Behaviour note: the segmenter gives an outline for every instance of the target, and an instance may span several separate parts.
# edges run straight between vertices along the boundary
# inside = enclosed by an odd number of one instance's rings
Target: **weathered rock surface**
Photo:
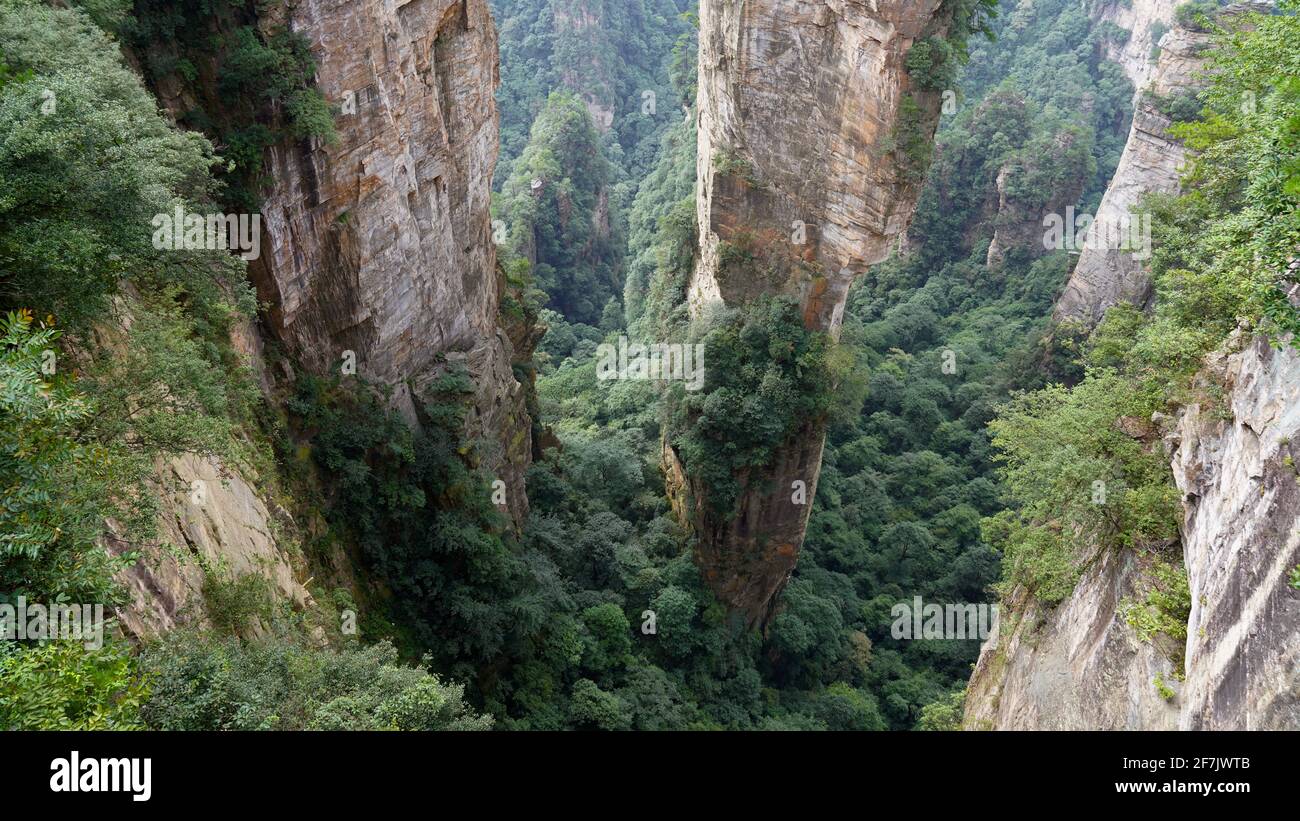
[[[1147,87],[1156,71],[1157,61],[1150,58],[1154,47],[1173,24],[1175,10],[1184,0],[1103,0],[1093,6],[1092,16],[1097,22],[1107,21],[1131,33],[1123,44],[1109,39],[1102,48],[1104,57],[1121,65],[1138,95]]]
[[[483,467],[507,483],[511,511],[519,520],[528,509],[523,479],[532,455],[524,390],[510,372],[517,353],[497,322],[502,280],[498,274],[489,207],[491,182],[497,157],[497,38],[486,0],[365,0],[347,3],[306,0],[288,8],[288,25],[308,39],[318,65],[317,88],[344,112],[336,119],[338,143],[280,145],[270,152],[267,171],[275,183],[264,202],[263,256],[251,267],[261,297],[271,304],[274,329],[308,368],[322,373],[337,367],[347,351],[355,352],[357,376],[385,384],[409,383],[416,394],[454,360],[465,362],[478,388],[469,434],[485,442]]]
[[[700,11],[698,192],[699,259],[687,289],[692,315],[697,316],[718,301],[735,308],[765,295],[784,294],[798,298],[807,328],[837,333],[850,283],[886,256],[909,222],[920,182],[894,144],[900,128],[913,128],[929,139],[938,120],[939,95],[912,89],[903,61],[916,39],[946,31],[939,0],[830,0],[821,4],[793,0],[705,0]],[[792,504],[791,482],[805,481],[811,501],[820,468],[824,423],[810,418],[768,466],[741,479],[745,487],[734,515],[721,519],[706,511],[708,489],[684,474],[671,447],[664,454],[676,507],[700,538],[699,560],[711,588],[750,625],[762,622],[794,566],[802,542],[810,505]],[[723,250],[738,245],[757,263],[750,266],[723,265]],[[918,109],[904,122],[904,101],[910,94]],[[806,226],[806,243],[792,242],[798,224]]]
[[[537,340],[536,327],[498,315],[505,283],[496,261],[489,208],[490,187],[497,156],[497,39],[486,0],[304,0],[289,6],[267,7],[263,27],[288,26],[308,39],[318,66],[317,87],[341,112],[336,118],[338,143],[297,142],[275,146],[265,159],[270,186],[263,203],[262,255],[249,266],[260,297],[270,305],[269,327],[306,369],[335,373],[350,350],[358,378],[395,386],[393,405],[418,425],[417,394],[432,379],[458,363],[465,365],[477,387],[466,425],[483,469],[506,482],[509,513],[519,522],[528,510],[524,479],[533,451],[526,388],[516,378],[511,365],[528,357]],[[176,548],[145,547],[141,562],[121,574],[133,600],[120,616],[127,631],[140,636],[156,635],[187,619],[203,618],[202,590],[206,569],[219,568],[224,579],[256,572],[269,580],[276,595],[301,607],[311,600],[293,566],[299,555],[285,534],[258,483],[202,457],[184,456],[159,467],[162,507],[160,542]],[[270,391],[276,374],[268,373],[260,357],[260,338],[243,328],[236,345],[250,354],[264,389]],[[164,106],[176,115],[198,103],[171,82],[157,91]],[[133,548],[109,537],[109,548],[120,552]],[[205,489],[200,503],[190,490],[195,480]]]
[[[313,599],[298,579],[292,556],[278,536],[288,523],[286,511],[269,511],[266,503],[240,474],[221,470],[216,460],[187,453],[158,467],[161,499],[158,542],[144,546],[125,543],[110,534],[105,538],[108,548],[116,554],[139,549],[142,559],[117,575],[131,596],[131,602],[117,613],[124,629],[134,636],[151,639],[183,623],[203,621],[205,610],[203,588],[208,572],[228,581],[250,574],[265,578],[276,597],[297,607],[308,606]]]
[[[1197,381],[1204,399],[1183,408],[1165,440],[1185,513],[1180,540],[1192,598],[1184,652],[1185,680],[1176,682],[1171,657],[1179,653],[1163,635],[1151,643],[1140,641],[1116,607],[1126,598],[1137,598],[1151,557],[1133,552],[1096,556],[1071,595],[1054,609],[1024,601],[1024,615],[1007,634],[991,638],[983,648],[968,689],[964,727],[974,729],[1300,729],[1300,592],[1289,582],[1300,561],[1300,409],[1300,353],[1292,347],[1276,350],[1263,338],[1232,339],[1223,351],[1211,355]],[[1157,676],[1175,695],[1165,703],[1154,684]]]
[[[1104,552],[1092,559],[1072,595],[1053,610],[1031,600],[1013,626],[1004,616],[998,633],[983,645],[967,691],[965,729],[1062,729],[1176,729],[1179,710],[1161,698],[1153,684],[1157,676],[1175,688],[1173,663],[1155,644],[1141,642],[1124,620],[1120,607],[1124,599],[1135,597],[1137,577],[1150,557],[1129,553]]]
[[[1165,98],[1197,87],[1204,61],[1202,50],[1208,36],[1176,27],[1163,36],[1161,55],[1148,91],[1139,95],[1128,142],[1095,217],[1096,233],[1086,239],[1077,264],[1054,310],[1054,321],[1075,323],[1088,330],[1095,326],[1109,308],[1124,301],[1145,308],[1152,297],[1152,285],[1147,267],[1149,257],[1149,218],[1133,212],[1143,197],[1151,193],[1176,193],[1186,152],[1180,143],[1169,136],[1170,118],[1159,110],[1154,94]],[[1103,227],[1126,239],[1128,248],[1115,241],[1108,241],[1099,231]]]
[[[1224,389],[1223,399],[1188,406],[1178,420],[1172,466],[1184,505],[1183,541],[1192,599],[1187,646],[1187,679],[1180,695],[1182,729],[1300,729],[1300,591],[1290,585],[1291,572],[1300,565],[1300,354],[1291,346],[1278,351],[1258,337],[1237,353],[1212,355],[1201,378],[1206,385]]]

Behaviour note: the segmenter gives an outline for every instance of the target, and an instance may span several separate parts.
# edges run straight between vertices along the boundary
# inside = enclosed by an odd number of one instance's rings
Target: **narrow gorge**
[[[86,602],[109,612],[99,644],[0,638],[0,729],[293,730],[1246,730],[1300,728],[1300,220],[1300,66],[1296,0],[232,0],[0,0],[0,618],[20,602]]]

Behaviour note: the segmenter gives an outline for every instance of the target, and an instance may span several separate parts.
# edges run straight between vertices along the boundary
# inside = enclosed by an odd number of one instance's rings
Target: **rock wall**
[[[202,621],[205,614],[204,584],[209,573],[216,573],[215,578],[230,581],[250,574],[264,577],[273,596],[299,609],[312,605],[312,597],[300,579],[303,575],[300,558],[284,544],[281,534],[294,525],[288,513],[271,502],[271,507],[240,473],[224,471],[215,459],[188,454],[169,460],[158,469],[161,509],[158,544],[142,546],[126,543],[111,533],[105,538],[107,549],[116,554],[134,550],[142,552],[141,560],[117,576],[130,595],[130,602],[117,612],[123,628],[134,637],[153,638],[181,624]]]
[[[1003,608],[1024,606],[1018,619],[1002,619],[998,632],[983,645],[968,688],[964,724],[967,729],[1056,730],[1081,729],[1177,729],[1178,709],[1161,698],[1153,684],[1156,677],[1172,684],[1174,665],[1160,647],[1139,640],[1121,615],[1121,602],[1136,595],[1136,580],[1151,558],[1131,553],[1106,552],[1088,559],[1088,565],[1073,594],[1053,611],[1036,602],[1008,602]]]
[[[1168,135],[1172,120],[1157,107],[1158,100],[1195,89],[1202,81],[1200,77],[1208,35],[1176,28],[1163,35],[1158,66],[1138,98],[1129,138],[1111,183],[1095,215],[1097,225],[1119,227],[1127,225],[1139,229],[1125,236],[1136,236],[1144,223],[1134,209],[1148,193],[1176,193],[1186,152],[1180,143]],[[1152,298],[1152,285],[1147,268],[1149,249],[1122,250],[1096,237],[1089,237],[1054,311],[1054,322],[1079,324],[1086,330],[1095,326],[1109,308],[1124,301],[1145,308]]]
[[[1101,0],[1094,5],[1091,16],[1097,22],[1109,22],[1131,33],[1125,42],[1107,41],[1103,50],[1105,58],[1117,63],[1122,67],[1138,94],[1147,87],[1156,72],[1157,64],[1151,56],[1163,33],[1173,25],[1175,9],[1185,0]]]
[[[518,381],[511,365],[528,360],[540,333],[526,318],[506,320],[498,312],[506,285],[492,242],[490,187],[497,157],[497,37],[486,0],[305,0],[263,8],[262,29],[288,27],[307,38],[318,67],[316,86],[336,110],[337,143],[302,141],[278,145],[267,154],[261,256],[249,265],[260,299],[269,305],[265,329],[291,352],[293,361],[316,373],[338,373],[344,359],[354,359],[356,377],[395,387],[394,406],[419,425],[418,394],[429,381],[459,362],[467,368],[477,388],[465,433],[474,440],[481,467],[507,484],[508,510],[518,525],[528,510],[524,480],[533,452],[527,388]],[[127,632],[146,637],[203,616],[202,587],[209,568],[221,568],[223,578],[256,573],[267,579],[277,596],[301,607],[311,603],[290,515],[270,500],[263,482],[205,458],[187,456],[159,465],[161,546],[146,546],[141,562],[121,574],[133,601],[120,615]],[[266,371],[258,332],[245,327],[237,344],[251,355],[265,391],[293,371]],[[167,79],[157,96],[174,115],[203,104],[188,90]],[[110,536],[107,546],[118,553],[135,548]]]
[[[1187,678],[1179,696],[1181,729],[1300,729],[1300,590],[1290,584],[1291,575],[1300,564],[1300,369],[1300,352],[1289,346],[1277,351],[1264,338],[1253,338],[1238,352],[1213,354],[1200,378],[1212,398],[1222,390],[1223,398],[1190,405],[1181,414],[1172,437],[1174,478],[1184,498],[1184,553],[1193,604],[1188,627]]]
[[[498,81],[497,38],[486,0],[304,0],[286,8],[285,24],[308,39],[318,65],[317,88],[343,112],[336,119],[339,142],[281,145],[270,153],[267,170],[275,185],[264,200],[263,256],[250,267],[262,299],[270,303],[273,329],[307,367],[320,373],[337,368],[348,350],[355,354],[357,375],[373,382],[408,385],[416,392],[455,361],[466,364],[478,388],[468,434],[480,440],[484,468],[507,483],[511,514],[519,521],[528,508],[523,478],[533,455],[524,389],[512,375],[511,362],[525,358],[498,323],[498,308],[504,281],[497,268],[489,204],[498,146],[498,120],[494,97]]]
[[[832,0],[816,3],[788,0],[704,0],[700,9],[697,214],[700,239],[698,261],[687,290],[691,314],[697,318],[715,302],[735,307],[765,295],[782,293],[799,299],[807,328],[837,334],[850,282],[884,258],[908,224],[920,181],[895,145],[900,130],[910,128],[930,138],[938,121],[939,95],[912,88],[903,61],[915,40],[947,31],[939,0]],[[708,488],[686,476],[670,447],[664,457],[677,510],[699,536],[702,572],[716,593],[750,625],[763,622],[795,564],[810,507],[792,503],[791,482],[803,480],[812,499],[820,467],[825,424],[812,418],[778,452],[771,465],[742,478],[744,488],[735,514],[722,520],[706,511]],[[740,243],[760,263],[741,270],[723,264],[723,249]],[[904,101],[910,94],[919,107],[905,123]],[[793,242],[800,225],[805,226],[806,242]]]
[[[1028,600],[1007,603],[1022,616],[985,644],[968,687],[964,727],[977,729],[1300,729],[1300,591],[1290,583],[1300,558],[1300,351],[1290,346],[1276,350],[1264,338],[1234,338],[1208,359],[1196,383],[1204,400],[1189,404],[1169,423],[1164,443],[1183,502],[1182,553],[1192,595],[1185,646],[1171,646],[1168,636],[1142,642],[1124,620],[1118,606],[1126,598],[1136,598],[1153,556],[1131,552],[1103,554],[1085,559],[1088,566],[1073,593],[1053,610]],[[1185,680],[1177,681],[1171,656],[1184,655]],[[1158,676],[1172,694],[1166,701],[1154,686]]]

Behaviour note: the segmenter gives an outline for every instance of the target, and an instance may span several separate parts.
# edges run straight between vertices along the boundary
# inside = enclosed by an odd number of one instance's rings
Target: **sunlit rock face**
[[[1104,56],[1122,67],[1135,89],[1139,93],[1148,86],[1157,70],[1157,60],[1152,59],[1152,55],[1161,38],[1173,24],[1175,10],[1183,0],[1104,0],[1093,5],[1092,18],[1099,22],[1109,22],[1131,34],[1121,42],[1108,38],[1102,45]]]
[[[1123,617],[1122,602],[1139,596],[1140,578],[1150,567],[1150,557],[1131,552],[1100,551],[1084,561],[1088,565],[1071,595],[1053,609],[1034,601],[1016,601],[1024,592],[1019,592],[1002,606],[1017,610],[1016,619],[1002,618],[999,633],[985,642],[966,692],[965,729],[1034,730],[1104,729],[1108,730],[1177,729],[1178,707],[1164,700],[1153,683],[1157,678],[1176,686],[1171,647],[1141,641]]]
[[[687,290],[692,315],[698,317],[716,302],[735,308],[765,295],[784,294],[797,298],[808,329],[837,333],[851,281],[884,258],[908,226],[922,174],[897,146],[905,132],[932,139],[942,96],[914,88],[905,69],[905,57],[918,38],[947,32],[939,0],[831,0],[812,4],[801,0],[703,0],[700,8],[698,218],[700,240],[697,264]],[[796,563],[820,469],[825,422],[809,418],[767,466],[741,478],[743,490],[733,516],[719,517],[706,510],[709,489],[686,474],[671,447],[665,448],[665,461],[675,508],[699,536],[699,561],[709,585],[749,626],[764,622]],[[806,483],[808,502],[799,505],[791,488],[795,481]],[[737,248],[750,263],[732,264]]]
[[[1052,609],[1032,601],[1008,603],[1019,615],[985,644],[968,687],[964,727],[972,729],[1300,729],[1300,592],[1290,582],[1300,557],[1300,353],[1290,347],[1275,349],[1266,339],[1238,336],[1208,358],[1196,382],[1200,399],[1150,430],[1168,454],[1183,508],[1181,544],[1192,600],[1185,645],[1158,634],[1153,641],[1142,641],[1123,616],[1123,601],[1139,599],[1153,556],[1135,551],[1104,551],[1081,560],[1087,567],[1071,595]],[[1173,659],[1182,656],[1184,672],[1180,674]]]
[[[1277,350],[1261,337],[1233,343],[1209,359],[1199,381],[1220,397],[1187,406],[1179,418],[1172,440],[1174,477],[1184,500],[1183,544],[1192,602],[1187,644],[1187,678],[1179,693],[1182,729],[1300,729],[1300,591],[1290,581],[1300,562],[1300,354],[1290,346]]]
[[[532,454],[523,388],[511,372],[511,361],[521,356],[497,321],[500,290],[489,205],[498,148],[498,119],[494,96],[498,80],[497,36],[486,0],[305,0],[286,8],[286,24],[308,39],[318,66],[317,87],[339,111],[337,144],[307,142],[279,146],[270,154],[267,171],[274,184],[264,201],[264,254],[252,267],[261,298],[269,303],[272,328],[310,370],[336,371],[351,350],[358,377],[386,384],[409,383],[416,392],[455,361],[467,365],[478,389],[468,433],[479,440],[485,469],[507,483],[512,514],[521,518],[527,507],[523,478]],[[398,397],[409,412],[417,406]]]
[[[1147,267],[1149,259],[1149,218],[1140,214],[1139,203],[1147,194],[1177,192],[1186,154],[1182,144],[1168,135],[1172,120],[1158,108],[1157,100],[1193,91],[1201,85],[1208,35],[1176,28],[1163,35],[1159,60],[1146,90],[1138,98],[1130,135],[1113,179],[1096,213],[1096,224],[1116,229],[1116,236],[1140,240],[1122,248],[1098,235],[1088,239],[1054,311],[1054,321],[1074,323],[1088,330],[1095,326],[1109,308],[1122,302],[1147,307],[1152,297],[1152,285]]]

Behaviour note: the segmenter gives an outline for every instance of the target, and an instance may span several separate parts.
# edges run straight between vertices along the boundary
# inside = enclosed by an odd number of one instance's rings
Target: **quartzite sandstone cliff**
[[[337,142],[299,141],[281,143],[266,154],[261,257],[249,265],[260,299],[270,306],[267,329],[308,371],[338,374],[343,363],[354,358],[356,378],[395,387],[396,408],[418,425],[418,393],[429,381],[458,363],[466,366],[477,388],[466,428],[486,472],[506,482],[509,511],[518,523],[528,510],[524,476],[534,453],[525,390],[511,369],[514,361],[528,359],[536,331],[501,323],[498,312],[504,281],[497,266],[489,208],[491,182],[497,158],[497,37],[486,0],[302,0],[289,6],[268,6],[257,24],[267,31],[287,27],[306,38],[317,65],[316,86],[336,110]],[[122,621],[133,633],[148,634],[167,629],[200,604],[205,567],[221,567],[229,577],[259,572],[284,599],[300,604],[310,600],[284,535],[289,515],[254,489],[260,483],[207,459],[185,457],[159,467],[163,540],[181,549],[176,555],[156,550],[123,577],[134,598]],[[221,101],[195,99],[196,91],[165,79],[155,91],[172,115],[206,104],[220,115]],[[243,341],[266,385],[291,373],[266,372],[256,331],[248,330]],[[200,498],[189,491],[196,480],[206,489]]]
[[[1163,35],[1158,63],[1149,85],[1138,94],[1130,135],[1118,167],[1096,213],[1095,225],[1121,229],[1115,236],[1142,237],[1144,222],[1138,207],[1142,198],[1149,193],[1169,193],[1177,191],[1185,154],[1182,144],[1169,135],[1170,117],[1161,111],[1158,101],[1194,91],[1199,83],[1208,35],[1176,28]],[[1122,251],[1097,238],[1089,238],[1053,313],[1056,322],[1073,322],[1091,330],[1109,308],[1124,301],[1145,308],[1152,297],[1152,286],[1146,267],[1150,249]],[[1147,231],[1143,243],[1150,238]]]
[[[886,256],[908,224],[918,191],[918,178],[894,144],[901,129],[912,128],[930,138],[939,117],[940,95],[913,88],[903,62],[918,38],[946,33],[940,0],[830,0],[813,4],[799,0],[704,0],[700,10],[698,197],[699,257],[687,291],[692,315],[698,317],[714,302],[736,308],[764,295],[785,294],[798,299],[807,328],[837,334],[850,283]],[[796,563],[810,507],[794,503],[792,482],[805,482],[809,502],[815,492],[825,434],[823,420],[808,419],[765,468],[742,478],[743,490],[735,514],[722,518],[708,512],[708,487],[687,477],[671,448],[666,448],[665,461],[677,508],[699,537],[699,560],[709,586],[748,624],[762,623]],[[757,263],[733,268],[721,263],[723,243],[741,246]],[[903,122],[906,97],[918,104],[913,122]],[[801,245],[791,240],[802,232],[807,238]]]
[[[485,469],[507,483],[511,512],[519,519],[528,508],[523,479],[533,451],[523,389],[510,370],[516,351],[498,323],[500,288],[489,206],[498,145],[496,33],[486,0],[363,0],[347,3],[307,0],[289,8],[287,25],[307,38],[318,65],[317,88],[340,109],[337,144],[284,145],[272,150],[267,166],[275,185],[264,201],[264,255],[252,269],[261,296],[272,304],[275,329],[308,368],[319,371],[337,368],[346,351],[355,352],[357,375],[373,382],[410,385],[416,393],[451,362],[464,362],[476,382],[477,394],[469,432],[481,442]]]
[[[1300,475],[1296,468],[1300,435],[1300,353],[1288,345],[1275,349],[1264,339],[1236,336],[1208,358],[1196,382],[1200,400],[1188,404],[1174,419],[1152,419],[1146,442],[1167,452],[1182,502],[1181,552],[1192,596],[1185,644],[1159,635],[1151,642],[1141,640],[1121,613],[1124,599],[1139,599],[1155,555],[1102,552],[1081,558],[1086,568],[1072,594],[1053,609],[1015,595],[1006,603],[1018,616],[1003,620],[1003,632],[985,643],[967,691],[964,727],[976,729],[1289,729],[1300,727],[1300,592],[1290,584],[1290,574],[1300,563]],[[1176,191],[1185,151],[1166,135],[1169,122],[1146,93],[1139,95],[1131,137],[1099,215],[1112,219],[1128,211],[1147,191]],[[1106,309],[1122,301],[1146,306],[1152,289],[1142,262],[1123,250],[1092,247],[1084,251],[1055,316],[1094,326]],[[1165,97],[1196,86],[1205,35],[1176,28],[1162,37],[1160,61],[1147,89]],[[1152,19],[1137,17],[1129,21],[1143,32],[1152,29]],[[1173,658],[1182,655],[1186,679],[1179,682]],[[1159,3],[1147,3],[1149,14],[1168,13]],[[1129,75],[1140,80],[1143,73],[1127,62]]]

